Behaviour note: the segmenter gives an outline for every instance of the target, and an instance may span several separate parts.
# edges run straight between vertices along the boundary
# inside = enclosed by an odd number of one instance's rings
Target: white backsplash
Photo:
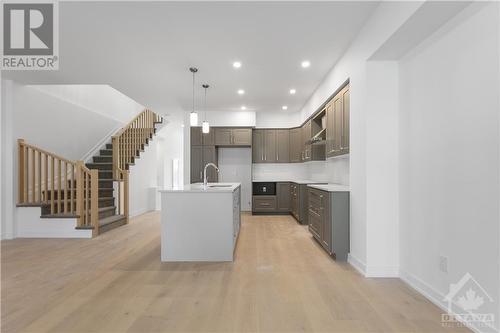
[[[315,161],[306,163],[309,168],[308,172],[309,176],[308,179],[315,180],[327,181],[329,183],[336,183],[344,185],[349,185],[349,171],[350,163],[349,156],[344,156],[340,157],[330,158],[325,161]]]
[[[257,180],[280,180],[303,179],[307,179],[309,175],[308,172],[308,166],[304,163],[277,163],[273,164],[263,163],[256,164],[252,164],[252,179]]]
[[[349,156],[343,156],[341,157],[331,158],[324,161],[315,161],[303,163],[284,163],[268,164],[262,163],[256,164],[252,164],[252,179],[257,180],[311,180],[324,181],[330,183],[336,183],[345,185],[349,185]]]

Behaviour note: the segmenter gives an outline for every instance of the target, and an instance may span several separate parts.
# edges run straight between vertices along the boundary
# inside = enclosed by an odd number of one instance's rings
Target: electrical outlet
[[[448,258],[444,256],[440,255],[439,258],[439,268],[441,272],[448,273]]]

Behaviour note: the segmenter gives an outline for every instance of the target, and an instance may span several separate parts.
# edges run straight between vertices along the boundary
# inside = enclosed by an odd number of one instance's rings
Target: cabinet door
[[[333,145],[332,153],[334,157],[335,156],[341,154],[341,150],[342,128],[342,122],[343,104],[342,93],[340,93],[335,96],[333,100],[334,126],[333,133],[334,133],[332,146]]]
[[[232,145],[243,146],[251,146],[252,144],[252,130],[249,128],[234,128],[236,129],[232,129]]]
[[[334,156],[335,155],[334,146],[333,144],[335,135],[334,130],[334,112],[333,101],[332,101],[327,105],[326,110],[327,124],[326,131],[326,153],[328,157]]]
[[[309,229],[315,238],[323,244],[323,224],[322,203],[324,195],[320,191],[313,189],[308,188],[308,217]]]
[[[203,145],[202,134],[202,132],[201,127],[191,127],[190,130],[191,131],[190,135],[191,145]]]
[[[341,146],[341,150],[343,154],[349,153],[350,141],[349,125],[350,119],[350,98],[349,87],[346,87],[343,92],[342,99],[342,127]]]
[[[304,124],[304,125],[302,129],[302,141],[303,150],[302,159],[303,161],[307,161],[311,160],[312,156],[311,151],[311,144],[310,146],[309,141],[311,138],[311,119]]]
[[[277,160],[276,139],[276,130],[264,130],[264,162],[269,163],[275,163]]]
[[[253,130],[252,137],[252,159],[253,163],[263,163],[264,161],[264,130]]]
[[[290,131],[287,129],[279,129],[281,130],[276,130],[276,162],[281,163],[287,163],[290,161],[289,157],[290,153],[289,151],[290,143],[289,145],[290,139]]]
[[[215,146],[204,146],[203,149],[203,161],[202,170],[203,170],[206,164],[209,163],[213,163],[217,165],[218,161],[217,160],[217,151]],[[218,180],[218,174],[214,167],[209,167],[207,170],[207,178],[208,182],[217,182]]]
[[[215,145],[217,145],[228,146],[232,144],[232,130],[229,128],[216,128],[214,129],[215,135]]]
[[[290,162],[301,162],[301,152],[302,154],[301,147],[301,143],[302,135],[301,128],[294,128],[290,130]]]
[[[191,176],[191,183],[195,183],[202,182],[203,180],[202,175],[203,153],[203,147],[201,146],[191,146],[191,158],[190,162]]]
[[[321,191],[322,195],[321,200],[322,227],[321,243],[327,252],[331,254],[332,252],[332,221],[330,213],[330,193]]]
[[[208,132],[210,133],[203,134],[205,133],[202,133],[203,145],[214,146],[215,144],[215,136],[214,129],[212,129]]]
[[[289,211],[290,209],[290,183],[277,183],[277,210],[282,211]]]

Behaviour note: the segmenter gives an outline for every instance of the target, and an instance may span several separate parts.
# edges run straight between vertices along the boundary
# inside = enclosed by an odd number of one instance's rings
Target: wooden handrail
[[[37,205],[50,207],[50,215],[73,216],[77,217],[77,227],[93,228],[93,235],[97,235],[99,226],[98,219],[98,191],[99,177],[98,170],[89,170],[82,161],[72,161],[27,143],[22,139],[18,139],[18,205]]]
[[[112,136],[113,155],[113,178],[117,181],[120,171],[128,170],[127,165],[133,163],[138,153],[152,136],[154,134],[155,124],[161,122],[163,118],[150,110],[146,109],[133,118],[129,123]]]
[[[119,215],[124,215],[126,219],[126,223],[128,223],[129,211],[129,175],[128,166],[135,161],[136,157],[152,137],[155,131],[155,125],[163,120],[161,117],[150,110],[146,109],[133,118],[128,124],[112,136],[112,143],[113,179],[118,182],[117,209]]]

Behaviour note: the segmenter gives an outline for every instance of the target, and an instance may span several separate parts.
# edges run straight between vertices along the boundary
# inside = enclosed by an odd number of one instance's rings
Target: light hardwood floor
[[[336,263],[326,255],[312,239],[306,228],[299,225],[290,216],[243,216],[243,223],[234,263],[161,263],[159,214],[155,212],[132,219],[130,224],[90,240],[22,239],[1,242],[2,276],[1,280],[2,332],[283,332],[313,331],[322,332],[434,332],[467,331],[463,328],[445,329],[440,324],[440,310],[398,279],[365,279],[347,264]]]

